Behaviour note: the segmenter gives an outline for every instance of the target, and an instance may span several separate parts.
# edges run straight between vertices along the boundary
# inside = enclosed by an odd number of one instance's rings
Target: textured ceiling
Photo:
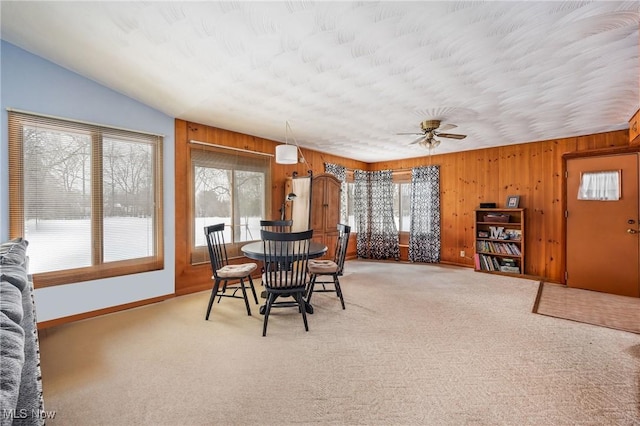
[[[435,154],[624,129],[639,106],[639,1],[565,2],[310,2],[23,2],[1,1],[1,38],[146,104],[170,116],[284,142],[286,120],[300,146],[368,162],[423,156],[428,152],[418,145],[408,145],[416,136],[395,133],[420,131],[420,122],[428,118],[459,125],[448,133],[468,134],[465,140],[443,139]]]

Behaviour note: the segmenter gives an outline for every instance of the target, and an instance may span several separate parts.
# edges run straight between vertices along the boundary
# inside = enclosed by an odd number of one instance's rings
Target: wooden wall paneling
[[[496,185],[497,163],[496,150],[483,150],[481,151],[468,151],[464,153],[465,159],[464,179],[465,185],[463,189],[468,192],[464,204],[460,205],[461,215],[463,219],[460,225],[460,231],[464,233],[463,244],[457,248],[456,254],[465,266],[474,266],[473,256],[475,252],[474,242],[475,240],[475,209],[480,207],[480,203],[487,202],[494,202],[498,203],[498,185]],[[465,251],[465,258],[460,259],[459,254],[460,249]]]
[[[206,142],[213,138],[207,135],[207,130],[191,123],[176,119],[175,124],[175,217],[176,244],[175,255],[175,293],[179,295],[210,288],[210,269],[209,264],[191,265],[190,252],[193,230],[191,226],[190,213],[192,196],[191,192],[189,160],[190,139]]]
[[[458,165],[458,157],[453,156],[443,157],[439,156],[437,160],[430,164],[440,166],[440,262],[454,262],[453,253],[456,248],[457,223],[455,219],[459,208],[458,204],[459,192],[457,177],[459,172]]]
[[[610,132],[599,134],[593,134],[576,137],[576,151],[587,151],[601,149],[629,146],[628,130],[619,130],[621,131]]]
[[[462,210],[461,205],[461,198],[462,194],[460,180],[464,175],[462,172],[464,162],[460,156],[439,156],[437,162],[440,167],[441,223],[441,262],[445,263],[454,263],[459,261],[456,255],[458,247],[458,236],[460,233],[457,220],[458,216]]]
[[[175,248],[175,279],[176,293],[180,286],[181,278],[187,263],[186,259],[188,256],[188,245],[184,235],[184,225],[188,222],[187,217],[188,213],[187,204],[188,201],[184,189],[186,185],[186,168],[188,163],[187,150],[185,146],[187,139],[187,123],[182,120],[175,120],[175,141],[174,145],[175,165]]]
[[[457,234],[455,239],[445,242],[450,247],[443,261],[468,266],[474,266],[473,256],[475,252],[474,242],[475,236],[475,221],[474,212],[481,202],[494,202],[499,203],[498,196],[497,175],[498,171],[497,150],[491,149],[487,150],[460,152],[458,156],[455,180],[447,179],[443,184],[441,204],[449,204],[448,198],[451,191],[455,191],[457,212],[455,217],[456,223],[453,228]],[[460,251],[465,251],[465,258],[460,257]],[[443,219],[443,226],[449,227]]]
[[[545,248],[545,257],[540,276],[552,277],[559,282],[563,282],[564,268],[563,244],[564,236],[564,212],[562,191],[564,179],[564,174],[562,156],[566,145],[560,141],[554,140],[546,143],[542,146],[541,161],[544,178],[536,189],[542,193],[542,201],[544,206],[542,226],[544,234]]]
[[[546,276],[547,259],[551,257],[548,245],[548,240],[551,235],[550,229],[545,226],[547,217],[553,216],[551,201],[545,198],[545,188],[554,184],[552,177],[553,161],[546,163],[543,153],[545,143],[536,143],[527,148],[530,167],[529,172],[528,193],[522,206],[530,205],[526,215],[528,223],[526,225],[527,235],[525,252],[530,254],[535,252],[535,256],[527,256],[525,261],[527,264],[525,270],[527,274],[537,276]]]
[[[630,118],[629,123],[628,138],[630,145],[640,145],[640,109]]]
[[[278,142],[187,121],[175,119],[175,179],[176,197],[175,214],[176,218],[175,291],[177,295],[210,289],[211,285],[210,277],[211,273],[209,263],[191,264],[190,254],[193,229],[190,218],[191,200],[191,179],[189,167],[189,141],[193,140],[252,151],[273,154]],[[312,151],[313,150],[301,149],[307,162],[294,165],[281,165],[271,162],[271,184],[272,194],[266,215],[274,219],[280,217],[279,211],[283,199],[286,179],[296,172],[300,175],[306,175],[309,168],[316,175],[324,172],[323,156],[330,157],[330,161],[351,168],[367,169],[367,163]],[[231,260],[232,263],[247,262],[246,258],[240,257]],[[355,257],[355,234],[353,240],[353,252]]]
[[[190,140],[196,140],[201,142],[227,146],[235,148],[255,150],[256,145],[254,136],[242,134],[195,123],[176,120],[176,135],[175,139],[176,151],[176,256],[175,272],[176,276],[176,295],[185,294],[209,289],[211,285],[211,272],[209,263],[192,264],[190,256],[191,246],[194,237],[193,233],[199,231],[193,229],[190,217],[192,196],[191,179],[191,173],[189,163]],[[233,259],[231,263],[245,261],[246,259]]]
[[[498,208],[506,208],[506,198],[510,195],[520,195],[520,207],[527,208],[527,241],[536,240],[540,237],[530,234],[530,224],[537,219],[532,218],[531,212],[532,208],[532,197],[530,177],[532,163],[531,152],[531,148],[526,145],[510,145],[497,148],[498,154],[497,179],[495,183],[499,188],[497,204]],[[532,266],[527,263],[524,271],[528,274]]]
[[[584,151],[593,150],[598,148],[597,143],[597,139],[591,135],[576,138],[576,151]]]
[[[327,163],[339,164],[344,166],[348,169],[355,170],[355,169],[362,170],[370,170],[370,164],[358,160],[348,159],[324,152],[312,151],[310,155],[314,166],[314,175],[324,173],[324,164]]]
[[[567,152],[625,146],[625,131],[617,131],[604,134],[592,135],[516,145],[506,147],[456,153],[444,156],[475,156],[475,160],[487,167],[474,169],[467,160],[465,169],[458,168],[469,183],[473,178],[477,179],[477,191],[483,202],[495,201],[499,206],[503,206],[507,196],[513,193],[521,195],[521,205],[536,213],[528,215],[531,222],[528,226],[529,244],[526,269],[533,274],[539,273],[551,281],[563,282],[564,274],[564,241],[565,229],[563,196],[564,174],[562,155]],[[446,174],[446,167],[443,167],[442,190],[442,206],[450,206],[450,197],[455,195]],[[448,215],[443,214],[443,228],[449,228]],[[442,246],[452,243],[444,237]],[[479,205],[479,198],[477,204],[466,207],[471,210]],[[451,261],[448,251],[443,261]],[[448,163],[448,159],[443,159],[443,164]],[[470,190],[473,185],[466,185]],[[394,164],[386,164],[392,168]],[[459,232],[467,232],[463,229]]]
[[[496,202],[500,208],[505,204],[507,195],[521,195],[521,204],[528,212],[527,273],[540,275],[550,281],[563,282],[564,270],[564,174],[562,155],[569,152],[597,150],[630,145],[628,129],[614,132],[447,154],[433,155],[395,161],[388,161],[370,164],[317,151],[301,149],[308,164],[278,165],[272,162],[272,181],[271,218],[278,218],[283,197],[286,177],[296,172],[301,176],[311,169],[314,175],[324,173],[324,162],[341,164],[350,169],[375,170],[396,170],[438,163],[441,169],[442,235],[442,262],[472,266],[474,231],[473,212],[481,202]],[[176,119],[176,294],[209,288],[209,265],[189,265],[189,224],[188,141],[192,139],[261,152],[274,153],[276,142]],[[349,248],[350,257],[355,257],[355,228]],[[461,249],[465,251],[466,258],[459,257]]]
[[[460,256],[460,251],[465,249],[467,236],[465,231],[469,226],[465,222],[467,206],[474,204],[474,193],[476,189],[473,183],[473,172],[467,168],[473,163],[467,151],[456,157],[455,168],[456,172],[455,179],[452,183],[455,187],[456,198],[454,201],[455,211],[453,211],[451,217],[453,224],[452,233],[448,242],[449,250],[447,254],[447,261],[458,264],[464,264],[463,260]]]
[[[561,156],[567,152],[599,150],[629,145],[628,132],[623,130],[613,132],[469,151],[403,160],[372,163],[369,170],[391,169],[396,170],[431,163],[441,165],[442,250],[441,262],[473,266],[472,259],[460,258],[459,253],[461,249],[470,256],[474,251],[473,243],[475,230],[464,214],[468,215],[483,202],[496,202],[499,207],[504,207],[507,195],[521,195],[520,205],[528,210],[526,227],[528,231],[526,273],[533,275],[539,275],[550,281],[564,282],[564,240],[565,232],[564,209],[564,164]]]

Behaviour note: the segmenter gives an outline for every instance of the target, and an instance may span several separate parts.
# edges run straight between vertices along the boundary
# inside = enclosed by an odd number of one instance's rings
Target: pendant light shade
[[[275,155],[275,160],[277,164],[298,164],[297,147],[298,146],[294,145],[284,144],[286,145],[280,145],[276,146]]]

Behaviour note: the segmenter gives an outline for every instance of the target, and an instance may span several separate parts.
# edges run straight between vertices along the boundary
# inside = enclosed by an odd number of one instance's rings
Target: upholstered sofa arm
[[[44,425],[44,408],[40,367],[39,346],[32,281],[27,273],[27,259],[26,255],[27,241],[22,239],[16,239],[0,245],[0,426],[17,425]]]

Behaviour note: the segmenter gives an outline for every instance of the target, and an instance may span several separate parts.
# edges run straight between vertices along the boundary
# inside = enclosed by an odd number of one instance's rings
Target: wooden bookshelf
[[[474,259],[476,271],[492,273],[525,275],[525,209],[493,209],[475,209],[475,252]]]

